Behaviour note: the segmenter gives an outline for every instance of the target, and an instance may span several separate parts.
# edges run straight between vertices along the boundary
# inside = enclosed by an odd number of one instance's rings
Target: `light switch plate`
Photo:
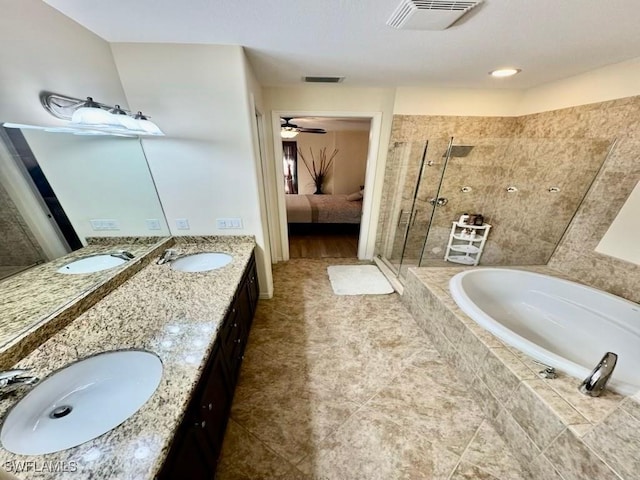
[[[243,227],[242,219],[237,217],[231,218],[216,218],[216,225],[218,229],[242,229]]]
[[[91,219],[90,222],[91,226],[94,231],[119,230],[120,226],[118,221],[114,219]]]
[[[189,224],[188,219],[185,218],[175,219],[176,226],[178,230],[189,230],[190,228]]]
[[[148,230],[161,230],[161,225],[159,220],[157,219],[146,219],[145,222]]]

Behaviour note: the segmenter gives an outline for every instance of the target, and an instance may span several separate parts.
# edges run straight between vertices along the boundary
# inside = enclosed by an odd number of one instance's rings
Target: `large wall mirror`
[[[137,137],[93,136],[0,127],[0,228],[0,290],[2,297],[0,312],[0,346],[10,339],[7,326],[21,320],[18,330],[23,330],[26,312],[33,312],[32,322],[37,322],[109,277],[109,273],[88,274],[84,278],[63,279],[53,293],[46,288],[34,292],[32,286],[48,267],[64,260],[64,256],[86,245],[88,237],[151,237],[144,244],[147,248],[170,235],[168,227],[140,141]],[[135,253],[142,254],[145,248],[140,247]]]

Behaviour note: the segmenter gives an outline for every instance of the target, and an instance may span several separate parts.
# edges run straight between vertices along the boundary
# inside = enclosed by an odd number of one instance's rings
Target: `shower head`
[[[468,156],[470,152],[474,147],[470,145],[452,145],[450,151],[450,157],[464,157]],[[443,157],[447,157],[447,151],[444,152]]]

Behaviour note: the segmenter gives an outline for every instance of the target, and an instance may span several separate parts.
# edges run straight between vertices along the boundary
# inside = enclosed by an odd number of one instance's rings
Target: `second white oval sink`
[[[100,254],[86,257],[73,261],[61,267],[57,271],[58,273],[69,274],[83,274],[96,272],[116,267],[126,262],[123,258],[113,256],[110,254]]]
[[[199,272],[212,270],[220,268],[230,263],[233,258],[232,256],[224,253],[212,252],[206,252],[183,256],[171,262],[171,268],[175,270],[186,272]]]
[[[74,447],[93,439],[115,428],[138,411],[155,391],[160,383],[163,367],[158,356],[150,352],[139,350],[121,350],[101,353],[70,364],[46,378],[17,403],[7,416],[0,432],[0,441],[5,449],[16,454],[29,455],[39,455],[51,453]]]

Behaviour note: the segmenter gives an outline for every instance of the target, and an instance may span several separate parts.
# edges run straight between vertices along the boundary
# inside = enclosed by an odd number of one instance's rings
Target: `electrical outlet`
[[[226,223],[226,219],[225,219],[220,218],[216,219],[216,227],[219,229],[225,229],[227,228]]]
[[[157,219],[146,219],[145,222],[148,230],[161,230],[161,225],[159,220]]]
[[[185,218],[175,219],[176,226],[178,230],[189,230],[190,228],[189,224],[188,219]]]
[[[231,228],[236,229],[242,229],[242,222],[241,218],[232,218],[231,221]]]

